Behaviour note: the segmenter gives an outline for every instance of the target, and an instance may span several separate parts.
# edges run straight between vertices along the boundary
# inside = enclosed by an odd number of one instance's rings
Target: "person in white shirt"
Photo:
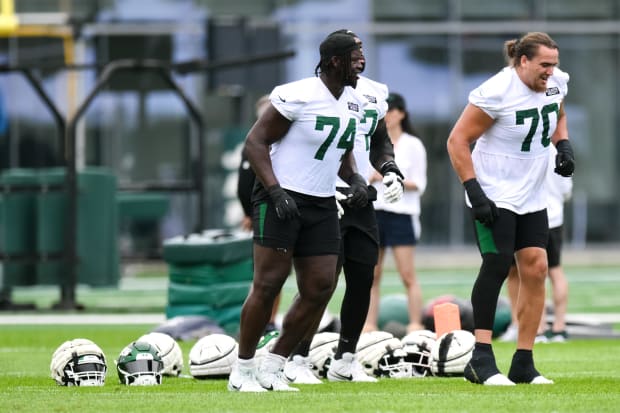
[[[378,184],[383,177],[375,171],[371,173],[370,180],[377,190],[377,200],[374,204],[379,228],[380,246],[378,261],[375,267],[370,306],[363,331],[376,331],[378,327],[378,319],[380,299],[380,287],[386,250],[391,247],[397,269],[405,287],[408,301],[408,311],[409,321],[407,332],[423,329],[422,318],[423,301],[421,288],[415,272],[415,247],[421,235],[420,215],[421,211],[421,198],[427,186],[427,160],[425,147],[413,129],[407,112],[405,99],[399,94],[391,92],[388,98],[388,110],[385,120],[389,135],[394,146],[395,160],[404,175],[404,194],[398,202],[388,203],[383,200],[383,186]]]
[[[316,314],[322,314],[335,288],[337,263],[340,250],[340,236],[335,195],[337,174],[351,186],[350,202],[354,205],[366,205],[368,192],[365,178],[358,174],[352,152],[357,126],[363,119],[367,100],[355,91],[358,75],[363,67],[363,55],[359,44],[349,35],[335,34],[327,37],[319,47],[320,57],[315,76],[275,87],[270,95],[270,104],[248,133],[244,149],[256,177],[253,195],[253,244],[254,273],[252,286],[241,311],[238,357],[229,376],[228,390],[241,392],[278,391],[298,391],[283,379],[283,369],[286,359],[311,327]],[[285,314],[281,333],[272,350],[257,363],[254,358],[258,342],[270,317],[274,302],[289,274],[292,262],[294,266],[300,296]]]
[[[470,93],[468,103],[449,135],[447,147],[451,162],[466,191],[466,203],[471,209],[477,243],[482,257],[482,263],[471,293],[476,342],[472,357],[464,372],[465,378],[474,383],[488,385],[512,385],[516,383],[549,384],[554,383],[540,374],[535,367],[532,351],[545,300],[545,280],[548,273],[546,247],[548,239],[547,194],[545,179],[551,143],[556,146],[555,172],[563,176],[571,176],[575,166],[572,148],[569,139],[564,103],[569,75],[558,68],[559,48],[547,33],[533,32],[504,43],[504,49],[509,65]],[[492,330],[499,293],[515,258],[521,281],[517,314],[519,325],[517,345],[507,377],[499,372],[491,346]],[[475,148],[470,152],[470,145],[475,142]]]
[[[548,200],[547,212],[549,224],[549,240],[546,248],[548,260],[548,275],[551,282],[554,318],[551,327],[547,328],[546,313],[543,311],[535,342],[564,342],[568,337],[566,329],[566,317],[569,286],[561,262],[561,255],[563,240],[564,204],[571,197],[573,184],[571,177],[564,177],[554,172],[553,161],[557,153],[554,147],[549,152],[551,158],[546,176]],[[512,265],[508,276],[507,285],[511,308],[512,321],[506,332],[500,337],[501,341],[515,341],[518,333],[517,305],[519,294],[519,276],[516,266]]]

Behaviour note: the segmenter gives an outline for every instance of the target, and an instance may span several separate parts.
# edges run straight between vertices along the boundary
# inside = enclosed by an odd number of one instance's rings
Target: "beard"
[[[350,74],[345,76],[344,81],[344,85],[346,86],[350,86],[354,88],[357,86],[358,76],[357,74],[353,73]]]

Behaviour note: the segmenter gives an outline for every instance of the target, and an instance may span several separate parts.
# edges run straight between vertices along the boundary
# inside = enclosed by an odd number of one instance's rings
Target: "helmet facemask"
[[[117,361],[117,370],[119,378],[122,384],[137,386],[156,385],[161,384],[164,364],[156,347],[145,341],[136,341],[124,348],[121,352]]]
[[[106,371],[107,370],[105,362],[106,361],[99,356],[94,354],[89,354],[78,356],[77,353],[73,353],[73,358],[66,366],[64,370],[64,378],[68,386],[79,386],[83,387],[92,386],[104,386]]]

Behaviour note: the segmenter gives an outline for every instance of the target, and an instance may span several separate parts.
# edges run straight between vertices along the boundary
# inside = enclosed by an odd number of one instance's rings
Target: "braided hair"
[[[328,74],[332,74],[335,70],[339,70],[342,81],[346,81],[351,71],[351,53],[355,50],[360,48],[360,44],[349,34],[339,31],[329,34],[320,46],[320,60],[315,69],[315,75],[318,76],[322,73]],[[336,68],[332,63],[332,57],[337,57],[342,63],[341,68]]]

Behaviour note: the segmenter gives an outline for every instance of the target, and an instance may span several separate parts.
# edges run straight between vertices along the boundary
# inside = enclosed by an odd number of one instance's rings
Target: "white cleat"
[[[362,382],[377,382],[376,378],[368,375],[359,362],[352,353],[348,352],[342,354],[342,359],[332,359],[327,374],[328,381],[339,381]]]
[[[284,378],[291,383],[300,384],[322,384],[322,381],[314,375],[311,369],[311,365],[306,357],[296,354],[292,359],[287,361],[284,366]]]
[[[532,384],[554,384],[554,381],[546,378],[544,376],[540,375],[538,376],[537,376],[529,383]]]
[[[513,386],[516,384],[508,378],[502,374],[499,373],[492,376],[485,380],[482,384],[488,386]]]
[[[256,378],[259,384],[265,389],[271,391],[299,391],[299,389],[289,386],[284,377],[283,376],[283,369],[286,359],[279,355],[273,353],[269,353],[263,357],[261,362],[256,371]]]
[[[504,342],[513,342],[517,340],[518,336],[518,328],[515,324],[510,324],[505,332],[499,337],[499,341]]]
[[[253,363],[249,366],[241,366],[238,360],[233,364],[227,387],[229,391],[242,392],[266,392],[267,390],[262,387],[256,380],[254,373]]]

